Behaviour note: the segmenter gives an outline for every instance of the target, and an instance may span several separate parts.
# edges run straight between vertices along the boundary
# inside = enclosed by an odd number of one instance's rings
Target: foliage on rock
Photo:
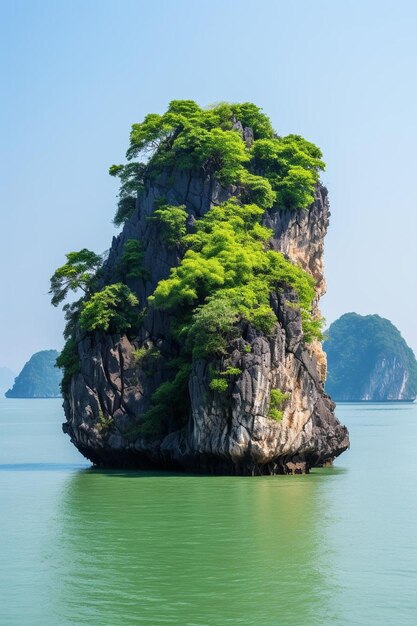
[[[213,206],[204,217],[195,223],[195,233],[187,235],[184,239],[188,247],[180,264],[171,270],[170,278],[160,281],[149,300],[156,309],[172,311],[177,320],[176,333],[195,356],[222,352],[231,336],[236,322],[242,318],[266,334],[271,332],[277,320],[269,301],[271,291],[290,288],[297,294],[299,307],[308,325],[311,320],[312,301],[315,295],[313,278],[288,260],[280,253],[267,249],[267,244],[272,232],[258,223],[264,211],[256,205],[241,205],[233,200],[218,206]],[[314,334],[311,324],[308,331]]]
[[[119,266],[119,271],[123,279],[132,279],[143,278],[147,276],[147,272],[144,266],[144,254],[141,242],[135,239],[130,239],[125,242]]]
[[[288,392],[283,392],[279,389],[272,389],[270,395],[270,400],[268,413],[268,417],[276,421],[281,421],[283,417],[283,406],[285,401],[289,399],[290,395]]]
[[[159,229],[162,240],[166,243],[168,247],[175,247],[180,245],[187,231],[186,228],[187,212],[184,205],[176,206],[172,206],[165,204],[160,204],[149,219],[156,224]]]
[[[234,185],[241,187],[244,201],[256,203],[263,208],[306,208],[312,203],[319,172],[324,166],[319,148],[296,134],[280,137],[275,134],[268,117],[252,103],[231,104],[223,103],[204,109],[192,100],[173,100],[164,114],[148,114],[142,123],[133,124],[127,153],[128,165],[113,165],[110,169],[110,174],[121,179],[119,207],[114,221],[117,226],[127,219],[135,209],[132,200],[135,194],[143,190],[147,178],[155,178],[160,172],[176,168],[212,176],[225,186]],[[252,135],[249,141],[244,130],[249,128]],[[138,157],[145,161],[132,161]]]
[[[119,191],[119,198],[117,211],[113,221],[115,226],[119,226],[127,220],[133,214],[136,204],[136,196],[144,189],[143,178],[146,166],[142,163],[134,162],[123,165],[112,165],[109,169],[109,174],[114,177],[118,177],[121,183]]]
[[[83,303],[79,320],[81,328],[86,331],[92,331],[99,330],[113,332],[126,332],[137,324],[138,320],[138,299],[128,287],[122,283],[116,283],[107,286],[92,295],[91,298]]]
[[[77,252],[70,252],[66,254],[67,262],[56,270],[50,280],[50,293],[52,297],[51,301],[54,306],[57,306],[65,300],[69,292],[80,290],[87,294],[91,290],[96,273],[102,263],[102,257],[93,252],[85,248]]]

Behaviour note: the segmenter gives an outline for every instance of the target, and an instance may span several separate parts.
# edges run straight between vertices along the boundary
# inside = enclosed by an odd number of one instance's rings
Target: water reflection
[[[337,617],[331,614],[329,550],[326,544],[325,520],[320,485],[331,477],[320,474],[295,477],[264,477],[254,478],[183,476],[156,474],[124,474],[80,470],[65,483],[52,549],[58,575],[55,582],[56,618],[59,623],[95,625],[133,624],[224,625],[231,624],[290,625],[335,623]]]

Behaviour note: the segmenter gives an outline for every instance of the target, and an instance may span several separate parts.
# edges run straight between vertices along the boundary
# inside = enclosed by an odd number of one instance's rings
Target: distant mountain
[[[396,327],[388,320],[376,315],[361,316],[355,313],[347,313],[331,324],[327,332],[328,339],[322,345],[327,354],[328,374],[325,387],[328,394],[336,401],[413,401],[417,395],[417,362],[413,352],[407,344]]]
[[[4,393],[8,390],[13,383],[16,374],[6,367],[0,367],[0,397],[3,397]]]
[[[61,372],[55,365],[56,359],[59,353],[54,350],[44,350],[34,354],[24,366],[22,370],[15,380],[13,387],[4,395],[8,398],[52,398],[61,396],[60,385],[62,376]]]

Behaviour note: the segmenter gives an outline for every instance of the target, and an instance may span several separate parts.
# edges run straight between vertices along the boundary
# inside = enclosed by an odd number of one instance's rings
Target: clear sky
[[[252,101],[265,109],[279,134],[298,133],[321,146],[328,166],[322,178],[329,189],[332,217],[326,244],[327,293],[321,307],[329,323],[345,312],[377,313],[392,320],[417,352],[417,296],[415,292],[415,253],[417,218],[417,3],[403,0],[204,0],[0,0],[1,139],[0,170],[1,241],[0,250],[0,363],[17,371],[35,350],[62,347],[63,314],[48,303],[49,276],[64,260],[64,253],[86,247],[101,252],[107,249],[117,231],[112,224],[118,183],[107,175],[109,164],[123,162],[131,123],[141,121],[147,112],[163,112],[170,99],[192,99],[204,106],[219,101]]]

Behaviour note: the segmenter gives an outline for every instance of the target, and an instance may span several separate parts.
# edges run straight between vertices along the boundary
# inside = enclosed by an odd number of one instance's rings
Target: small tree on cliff
[[[80,289],[86,294],[91,290],[92,284],[97,271],[101,267],[102,261],[101,257],[93,252],[85,248],[77,252],[70,252],[66,254],[67,262],[56,270],[50,280],[50,288],[49,292],[52,296],[51,302],[56,307],[65,300],[69,291],[76,291]]]

